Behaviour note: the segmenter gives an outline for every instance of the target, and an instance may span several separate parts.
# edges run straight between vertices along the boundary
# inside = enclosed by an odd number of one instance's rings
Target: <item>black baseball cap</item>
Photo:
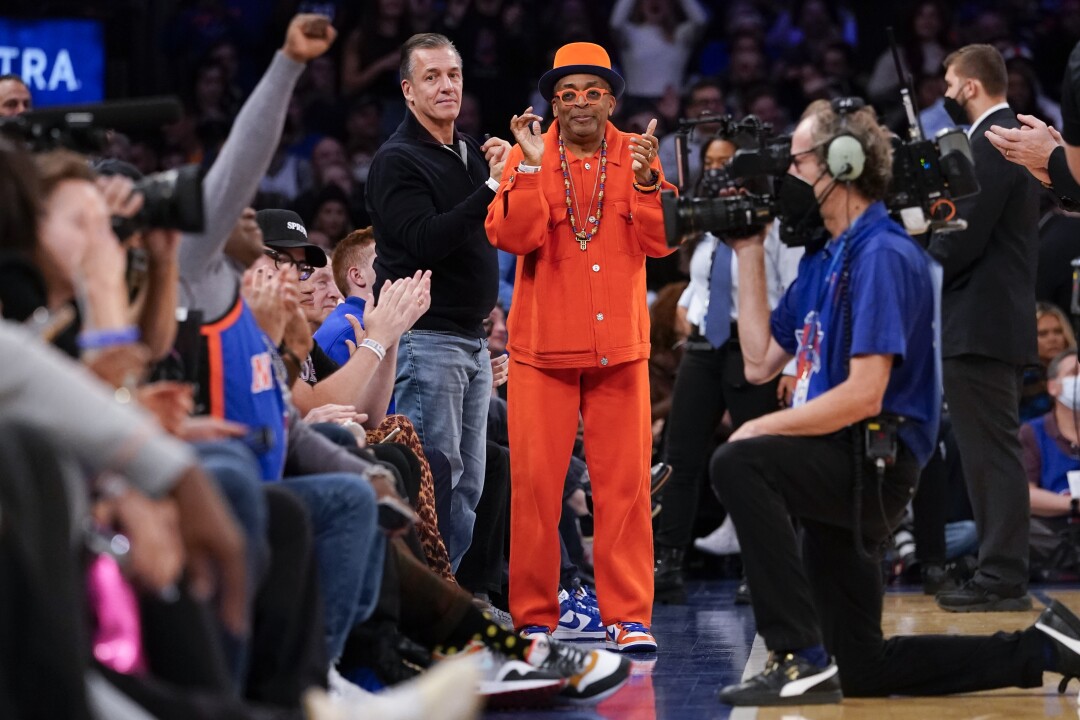
[[[264,235],[264,244],[274,249],[289,248],[303,248],[305,252],[305,261],[313,267],[325,267],[327,263],[326,253],[322,248],[309,242],[306,229],[302,220],[298,214],[290,210],[280,209],[267,209],[256,212],[256,220]]]

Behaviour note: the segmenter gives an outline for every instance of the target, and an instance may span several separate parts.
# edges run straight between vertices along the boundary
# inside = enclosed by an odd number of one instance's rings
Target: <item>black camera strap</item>
[[[883,524],[891,536],[892,530],[884,507],[883,488],[887,468],[895,463],[898,450],[898,429],[904,418],[895,415],[884,413],[848,426],[853,449],[852,526],[857,555],[864,560],[873,560],[874,556],[867,550],[862,529],[863,491],[865,479],[865,464],[868,459],[875,464],[876,494]],[[850,363],[853,340],[853,324],[850,243],[844,242],[839,276],[842,314],[845,377],[850,377]]]

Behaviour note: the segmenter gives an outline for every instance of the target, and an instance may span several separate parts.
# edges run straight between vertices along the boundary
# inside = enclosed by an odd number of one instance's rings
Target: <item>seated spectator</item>
[[[671,284],[662,289],[650,308],[650,334],[651,350],[649,362],[650,396],[654,451],[662,446],[663,431],[671,406],[675,377],[682,355],[683,346],[690,332],[689,324],[685,322],[684,314],[677,311],[680,299],[688,283],[682,282]]]
[[[328,259],[326,266],[316,269],[306,280],[300,281],[300,307],[308,322],[309,327],[312,332],[320,328],[323,322],[342,300],[334,282],[332,267]]]
[[[363,326],[364,309],[368,302],[373,302],[373,286],[375,281],[374,264],[376,253],[373,230],[371,226],[351,232],[335,248],[331,263],[334,281],[344,301],[333,309],[314,332],[314,341],[336,364],[345,365],[352,353],[347,343],[352,343],[354,347],[357,340],[354,329],[346,316],[351,315]]]
[[[1032,420],[1041,416],[1053,409],[1054,401],[1047,389],[1048,379],[1047,369],[1052,361],[1062,352],[1076,347],[1076,342],[1070,322],[1061,309],[1049,303],[1037,302],[1036,307],[1037,331],[1039,365],[1025,368],[1021,390],[1020,409],[1021,421]]]
[[[1066,476],[1068,471],[1080,469],[1080,457],[1076,452],[1080,443],[1075,420],[1080,408],[1080,394],[1078,384],[1080,365],[1077,360],[1077,352],[1074,348],[1065,351],[1054,358],[1048,369],[1048,392],[1055,401],[1051,410],[1043,416],[1024,424],[1021,429],[1026,474],[1031,491],[1031,512],[1035,517],[1062,518],[1070,513],[1069,483]]]
[[[1029,485],[1032,520],[1031,539],[1033,565],[1056,570],[1053,554],[1073,512],[1068,472],[1080,470],[1080,437],[1077,419],[1080,414],[1080,364],[1077,360],[1077,352],[1075,348],[1062,352],[1049,364],[1047,389],[1055,401],[1052,409],[1043,416],[1022,424],[1020,432],[1025,470]]]
[[[350,216],[350,204],[348,195],[336,184],[328,183],[318,195],[313,213],[308,221],[313,231],[321,232],[327,236],[331,244],[335,245],[352,230],[352,222]]]

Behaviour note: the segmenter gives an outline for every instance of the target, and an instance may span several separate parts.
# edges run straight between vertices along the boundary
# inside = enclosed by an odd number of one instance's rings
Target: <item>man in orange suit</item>
[[[550,100],[555,121],[544,135],[532,107],[510,121],[516,143],[506,161],[506,171],[485,220],[488,237],[497,248],[520,255],[508,324],[511,372],[508,390],[512,488],[510,578],[510,609],[517,628],[525,634],[552,632],[559,620],[558,588],[560,561],[558,532],[564,479],[581,413],[595,509],[594,560],[597,598],[609,646],[621,651],[652,652],[657,646],[649,628],[653,596],[653,568],[649,469],[651,442],[648,371],[649,325],[645,279],[645,257],[670,255],[663,231],[660,189],[674,189],[661,175],[653,119],[644,135],[621,133],[609,120],[626,83],[612,68],[606,50],[592,43],[572,43],[559,48],[552,69],[539,80],[540,93]]]

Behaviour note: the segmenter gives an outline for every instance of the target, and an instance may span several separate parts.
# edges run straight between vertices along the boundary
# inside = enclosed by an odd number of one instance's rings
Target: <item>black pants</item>
[[[698,508],[700,482],[717,427],[726,411],[730,411],[734,427],[777,409],[776,381],[754,386],[745,379],[742,354],[737,339],[732,339],[719,349],[698,349],[695,345],[684,354],[677,373],[670,412],[666,425],[666,446],[665,459],[673,468],[672,475],[662,492],[661,503],[663,508],[657,521],[655,543],[659,546],[683,548],[689,545]]]
[[[738,527],[746,576],[754,590],[753,605],[758,631],[771,651],[795,650],[822,643],[838,662],[843,690],[848,696],[931,695],[982,690],[1008,686],[1031,687],[1040,685],[1043,666],[1042,641],[1037,630],[981,636],[899,636],[885,640],[881,629],[882,581],[877,547],[889,533],[889,525],[898,521],[915,489],[919,468],[909,451],[902,449],[895,465],[888,470],[879,497],[874,469],[866,465],[861,518],[865,545],[874,557],[866,560],[857,553],[853,529],[854,446],[848,431],[812,438],[767,436],[730,443],[718,448],[709,467],[714,486]],[[789,516],[797,517],[803,529],[802,558]]]
[[[509,511],[510,471],[509,450],[489,440],[486,445],[486,459],[484,484],[481,496],[476,508],[476,518],[471,545],[463,557],[455,577],[462,587],[472,592],[502,593],[506,552],[507,522]]]
[[[981,356],[966,355],[945,359],[943,365],[944,387],[970,498],[979,541],[979,559],[976,581],[988,589],[1012,592],[1026,589],[1028,580],[1030,497],[1022,463],[1018,413],[1021,370],[1014,365]]]

